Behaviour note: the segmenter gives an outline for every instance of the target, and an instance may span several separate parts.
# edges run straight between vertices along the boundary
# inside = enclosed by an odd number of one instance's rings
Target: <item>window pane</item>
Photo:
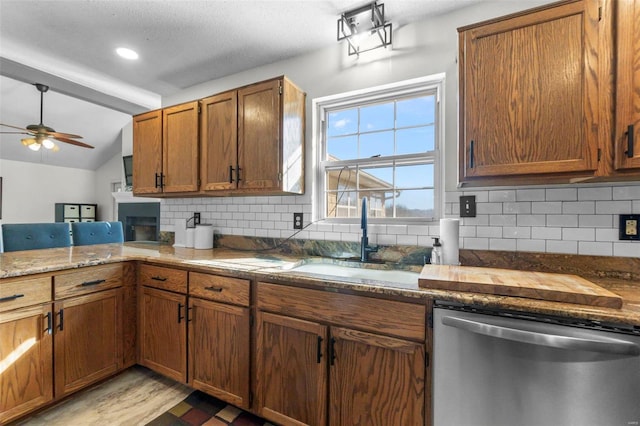
[[[359,188],[363,195],[367,196],[366,189],[387,189],[393,188],[393,167],[379,167],[377,168],[364,168],[359,171]]]
[[[357,133],[358,127],[358,109],[351,109],[349,110],[337,111],[329,113],[327,119],[327,136],[329,137],[348,134],[353,134]]]
[[[388,206],[393,204],[393,192],[383,191],[369,191],[366,193],[368,204],[367,203],[368,211],[368,218],[388,218],[392,217],[392,209],[390,214],[389,212]]]
[[[432,151],[435,149],[435,142],[434,126],[429,126],[425,127],[420,127],[398,130],[396,133],[396,154],[411,154]]]
[[[358,158],[357,155],[357,136],[345,136],[339,137],[328,138],[327,143],[327,160],[332,161],[354,159]]]
[[[422,165],[400,166],[396,167],[396,178],[395,185],[398,188],[434,187],[434,168],[433,164],[426,164]]]
[[[394,105],[393,102],[390,103],[381,104],[360,108],[360,132],[366,132],[385,129],[392,129],[394,126]]]
[[[359,205],[356,191],[352,192],[338,191],[340,192],[327,192],[327,217],[359,217]]]
[[[426,218],[434,216],[434,190],[431,189],[427,190],[401,190],[397,192],[395,203],[396,203],[396,217],[401,218]]]
[[[432,95],[400,101],[397,102],[397,110],[396,127],[402,127],[431,124],[435,122],[435,96]]]
[[[327,190],[337,191],[352,190],[356,190],[356,171],[352,169],[343,168],[338,170],[331,170],[326,173],[326,186]]]
[[[394,136],[392,131],[384,132],[364,134],[360,135],[360,153],[359,158],[370,158],[376,156],[388,156],[394,154],[394,143],[393,138]]]

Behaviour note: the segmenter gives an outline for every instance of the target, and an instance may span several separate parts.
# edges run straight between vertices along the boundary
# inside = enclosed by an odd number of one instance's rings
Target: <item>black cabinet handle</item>
[[[182,309],[184,306],[183,304],[179,303],[178,306],[178,323],[181,323],[181,320],[185,318],[182,315]]]
[[[335,349],[335,342],[336,342],[335,338],[332,337],[330,340],[329,349],[330,365],[333,366],[336,358]]]
[[[232,165],[230,165],[229,168],[229,183],[233,183],[233,173],[234,169]]]
[[[163,282],[167,280],[167,278],[166,277],[154,276],[150,278],[153,280],[159,281]]]
[[[187,322],[189,322],[193,321],[195,311],[193,307],[188,307],[187,310]]]
[[[628,126],[627,133],[627,149],[626,154],[628,158],[633,158],[634,156],[634,125],[632,124]]]
[[[59,316],[59,323],[58,327],[60,331],[63,331],[64,315],[64,311],[65,310],[61,309],[58,314]]]
[[[322,343],[323,339],[321,336],[317,336],[317,362],[318,364],[321,363],[322,353]]]
[[[238,166],[236,169],[236,178],[237,182],[240,182],[241,180],[240,176],[240,172],[242,169]]]
[[[161,188],[161,185],[159,181],[160,175],[161,174],[155,173],[155,188]]]
[[[160,173],[160,187],[162,190],[165,186],[165,177],[164,173]]]
[[[469,168],[474,168],[474,142],[475,141],[471,140],[470,145],[470,151],[469,164]]]
[[[218,292],[219,293],[223,291],[223,288],[221,287],[206,287],[203,289],[214,292]]]
[[[52,334],[52,328],[53,316],[51,311],[46,314],[47,322],[47,327],[45,330],[46,333],[50,335]]]
[[[85,287],[90,286],[97,285],[106,282],[106,280],[104,279],[99,279],[97,280],[84,282],[80,285]]]
[[[12,301],[19,298],[24,297],[24,294],[13,294],[15,295],[7,296],[0,298],[0,302]]]

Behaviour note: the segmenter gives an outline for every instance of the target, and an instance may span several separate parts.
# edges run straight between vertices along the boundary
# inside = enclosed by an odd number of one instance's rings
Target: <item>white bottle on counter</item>
[[[433,237],[434,241],[431,253],[431,259],[430,263],[434,265],[437,265],[442,264],[442,247],[440,242],[439,241],[439,237]]]

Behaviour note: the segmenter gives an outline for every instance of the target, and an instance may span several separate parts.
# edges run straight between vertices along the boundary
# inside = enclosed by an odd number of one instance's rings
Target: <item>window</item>
[[[443,109],[441,105],[444,75],[438,75],[314,100],[314,130],[318,141],[315,215],[317,219],[341,220],[360,217],[361,198],[368,197],[368,217],[378,222],[395,223],[435,220],[440,215],[441,185],[440,173],[441,167],[440,148],[443,125]]]

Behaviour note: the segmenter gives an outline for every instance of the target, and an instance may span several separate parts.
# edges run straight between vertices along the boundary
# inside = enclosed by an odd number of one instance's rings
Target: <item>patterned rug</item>
[[[146,426],[221,426],[225,425],[240,426],[274,426],[273,424],[250,413],[244,411],[234,406],[199,391],[194,391],[185,399],[164,413],[147,424]]]

